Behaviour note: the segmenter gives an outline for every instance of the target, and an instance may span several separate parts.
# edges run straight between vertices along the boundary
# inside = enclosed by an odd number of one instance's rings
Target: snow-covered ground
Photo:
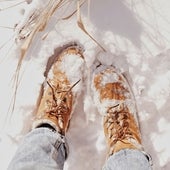
[[[5,170],[14,154],[20,142],[24,136],[30,129],[33,115],[42,84],[45,78],[43,72],[47,73],[51,63],[48,59],[53,59],[56,54],[66,45],[72,42],[77,42],[83,46],[86,65],[84,80],[84,89],[74,113],[67,136],[70,148],[70,154],[64,169],[75,170],[96,169],[101,169],[105,161],[106,151],[105,141],[102,129],[101,117],[92,103],[90,88],[90,70],[96,58],[102,63],[107,65],[114,64],[127,74],[132,86],[136,98],[141,131],[144,145],[146,152],[150,153],[153,158],[153,170],[170,170],[170,148],[169,144],[170,134],[170,116],[169,112],[170,106],[170,29],[170,15],[169,8],[170,2],[166,0],[106,0],[89,0],[82,6],[81,11],[82,20],[86,29],[89,33],[106,51],[106,52],[91,39],[78,27],[76,14],[66,20],[61,19],[72,13],[76,8],[76,0],[67,2],[63,7],[56,11],[44,30],[36,35],[22,62],[22,66],[20,70],[16,99],[14,96],[15,88],[15,76],[17,64],[20,57],[20,49],[22,42],[15,43],[18,29],[22,27],[26,20],[35,9],[42,7],[47,0],[35,0],[29,5],[21,0],[15,0],[13,1],[0,1],[0,81],[0,153],[0,169]],[[4,28],[1,26],[12,27],[19,22],[14,32],[12,28]],[[21,3],[15,7],[4,10],[7,7],[17,3]],[[12,107],[15,99],[15,108]]]

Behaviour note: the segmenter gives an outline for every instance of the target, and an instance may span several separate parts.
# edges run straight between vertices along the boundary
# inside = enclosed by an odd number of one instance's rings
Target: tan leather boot
[[[44,89],[43,93],[33,124],[33,128],[48,125],[60,133],[64,135],[68,128],[71,117],[72,112],[77,98],[81,90],[81,86],[82,76],[83,70],[84,60],[81,49],[76,46],[70,46],[62,51],[59,55],[57,60],[53,65],[50,71],[49,72],[47,80],[45,86],[44,84]]]
[[[94,101],[99,111],[103,116],[103,124],[105,136],[108,144],[109,150],[109,156],[116,152],[122,149],[135,149],[142,150],[141,139],[140,133],[137,120],[135,102],[128,83],[124,76],[120,73],[112,66],[108,67],[100,65],[94,72],[93,76],[92,89],[94,93]]]

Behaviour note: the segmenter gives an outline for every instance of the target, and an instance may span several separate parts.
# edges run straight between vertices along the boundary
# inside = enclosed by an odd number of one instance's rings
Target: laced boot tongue
[[[48,101],[49,104],[47,108],[46,109],[46,115],[47,113],[52,120],[56,119],[55,120],[55,122],[57,126],[57,131],[62,134],[64,135],[68,127],[70,116],[72,108],[72,94],[71,89],[81,80],[79,80],[72,86],[69,89],[63,90],[59,88],[61,87],[57,86],[58,88],[56,89],[52,86],[50,82],[47,82],[47,83],[51,89],[51,94],[52,96],[51,101]]]
[[[64,135],[67,130],[71,116],[72,106],[72,97],[73,95],[71,90],[79,81],[75,83],[75,84],[71,86],[69,85],[65,86],[61,83],[59,83],[59,84],[55,82],[55,86],[53,86],[53,84],[54,82],[47,81],[47,84],[46,89],[44,95],[46,97],[43,97],[40,104],[39,109],[37,112],[36,118],[33,125],[33,128],[39,127],[43,127],[43,125],[48,124],[57,131],[61,134]]]
[[[47,109],[46,114],[50,115],[52,119],[53,118],[57,120],[54,121],[56,121],[57,129],[58,132],[64,135],[68,125],[71,109],[69,106],[70,106],[67,102],[67,97],[65,97],[59,100],[62,100],[58,103],[57,104],[57,100],[56,98],[54,102],[52,102],[53,104],[53,106],[48,108],[48,111]]]
[[[128,108],[126,107],[120,110],[115,110],[113,111],[110,107],[106,116],[104,116],[104,132],[106,136],[107,141],[109,146],[109,155],[111,155],[116,152],[122,149],[128,148],[129,149],[137,149],[141,150],[141,141],[140,136],[139,129],[132,114],[130,114]],[[116,107],[111,107],[114,108]]]

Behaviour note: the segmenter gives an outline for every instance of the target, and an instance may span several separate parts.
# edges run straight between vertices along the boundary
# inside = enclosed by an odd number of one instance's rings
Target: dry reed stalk
[[[2,9],[0,9],[0,12],[6,10],[17,6],[23,3],[25,3],[25,0],[21,2],[15,4]],[[4,2],[2,1],[0,1],[0,2]]]
[[[86,29],[82,21],[80,10],[80,4],[78,0],[77,5],[77,23],[81,30],[91,38],[104,52],[106,52],[105,48],[94,38],[92,38],[94,37],[90,35]]]

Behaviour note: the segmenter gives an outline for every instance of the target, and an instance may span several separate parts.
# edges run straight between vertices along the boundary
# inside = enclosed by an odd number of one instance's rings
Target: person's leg
[[[124,149],[110,156],[105,163],[103,170],[149,170],[153,169],[151,167],[150,156],[148,155],[146,155],[138,150],[126,149]]]
[[[62,170],[64,165],[64,161],[66,160],[68,153],[68,149],[65,137],[62,135],[51,130],[52,129],[42,127],[33,130],[25,137],[17,151],[13,159],[8,168],[8,170],[37,170],[41,169],[42,170]]]
[[[91,87],[94,94],[94,102],[97,107],[99,112],[103,117],[103,124],[104,132],[106,139],[108,147],[108,158],[104,167],[104,170],[150,170],[151,168],[148,158],[150,157],[146,154],[144,154],[144,150],[141,141],[141,136],[138,124],[135,101],[133,94],[127,80],[121,72],[112,66],[108,66],[98,65],[94,71],[92,78],[92,85]]]
[[[28,170],[32,169],[41,170],[55,170],[53,169],[62,170],[63,168],[64,162],[67,157],[68,153],[67,144],[66,145],[65,135],[68,129],[70,120],[78,97],[81,91],[82,87],[82,80],[84,65],[84,58],[82,54],[82,50],[78,46],[74,45],[66,48],[57,56],[57,59],[50,70],[47,79],[45,84],[44,82],[43,94],[36,113],[35,118],[32,125],[32,131],[27,135],[22,143],[19,148],[13,160],[9,166],[9,170]]]

